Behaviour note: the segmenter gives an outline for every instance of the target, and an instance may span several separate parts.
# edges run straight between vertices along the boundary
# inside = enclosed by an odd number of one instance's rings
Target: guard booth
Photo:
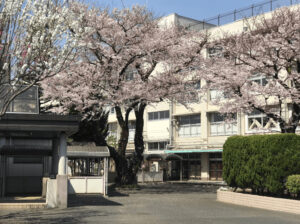
[[[108,171],[108,163],[110,155],[109,150],[106,146],[97,146],[93,143],[88,143],[76,142],[67,147],[68,165],[68,194],[92,194],[90,193],[107,195]]]
[[[67,116],[48,114],[5,114],[0,120],[0,197],[17,196],[41,196],[52,195],[55,199],[51,207],[67,207],[67,199],[63,194],[67,192],[66,153],[66,137],[75,133],[78,129],[78,124],[81,119],[77,116]],[[56,182],[52,187],[47,187],[47,182]]]
[[[67,154],[67,149],[66,138],[71,135],[77,132],[80,119],[78,116],[70,116],[50,114],[39,114],[39,107],[38,86],[33,86],[18,96],[11,102],[5,115],[0,118],[0,199],[4,197],[19,196],[36,196],[45,197],[46,203],[49,207],[67,207]],[[10,86],[2,88],[8,95]],[[4,102],[0,95],[0,108]]]

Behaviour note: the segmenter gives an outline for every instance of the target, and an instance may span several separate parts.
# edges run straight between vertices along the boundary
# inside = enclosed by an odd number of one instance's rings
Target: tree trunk
[[[287,126],[281,127],[281,133],[295,133],[296,131],[296,127],[295,126],[291,126],[285,125]]]
[[[140,103],[136,109],[135,107],[136,126],[135,137],[134,141],[135,147],[135,157],[133,165],[133,173],[136,175],[140,167],[143,160],[143,154],[145,146],[144,145],[143,135],[144,121],[144,112],[146,105],[145,103]]]
[[[135,107],[136,125],[135,136],[134,140],[135,148],[135,153],[131,156],[126,157],[126,151],[128,140],[128,119],[124,120],[125,125],[120,125],[121,129],[121,134],[120,139],[118,143],[118,148],[115,154],[112,154],[113,149],[110,149],[111,155],[115,161],[117,173],[116,184],[120,186],[125,185],[132,185],[137,183],[136,175],[140,167],[143,160],[144,145],[143,134],[144,121],[143,117],[146,104],[142,103]]]
[[[117,154],[114,159],[115,160],[117,176],[116,179],[116,184],[119,185],[125,185],[132,184],[133,182],[129,164],[129,160],[126,157],[126,150],[128,142],[129,133],[128,124],[129,113],[130,113],[132,109],[128,108],[125,113],[125,120],[123,117],[122,112],[120,107],[115,107],[118,122],[121,128],[120,139],[119,137],[118,145]]]
[[[290,108],[292,111],[291,117],[289,118],[288,122],[280,122],[281,133],[295,133],[296,131],[296,129],[299,123],[300,117],[300,109],[299,104],[298,104],[294,102],[290,106]]]

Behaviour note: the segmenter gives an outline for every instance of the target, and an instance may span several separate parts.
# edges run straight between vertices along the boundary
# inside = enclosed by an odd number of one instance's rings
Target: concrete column
[[[201,114],[201,138],[205,141],[207,141],[208,135],[208,113],[206,111],[202,111]]]
[[[201,179],[204,180],[209,180],[209,153],[202,153],[201,156]]]
[[[65,133],[61,133],[59,141],[59,154],[58,171],[58,175],[67,175],[67,150],[66,135]]]
[[[68,179],[67,175],[57,175],[57,193],[56,197],[57,207],[60,208],[67,208],[68,196]]]
[[[56,178],[57,180],[57,186],[56,199],[57,207],[60,208],[67,208],[68,194],[68,185],[67,166],[67,152],[66,135],[65,133],[61,133],[59,140],[58,162],[58,174]]]

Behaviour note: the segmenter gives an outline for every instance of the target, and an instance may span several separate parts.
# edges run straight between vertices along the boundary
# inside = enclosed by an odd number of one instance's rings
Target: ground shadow
[[[72,207],[89,206],[122,206],[122,204],[115,202],[101,195],[97,194],[77,194],[75,195],[69,195],[68,200],[68,207]]]
[[[70,224],[74,223],[83,223],[83,218],[91,216],[106,216],[107,214],[102,213],[98,211],[89,209],[89,210],[77,212],[71,209],[40,209],[36,210],[27,210],[11,212],[9,214],[0,216],[0,224],[9,224],[7,223],[19,224],[23,223],[38,224],[42,223],[49,224],[58,224],[56,223],[62,224],[66,223]]]
[[[113,185],[109,187],[108,192],[109,197],[127,197],[130,195],[127,193],[125,193],[121,191],[118,189],[117,190],[115,185]]]

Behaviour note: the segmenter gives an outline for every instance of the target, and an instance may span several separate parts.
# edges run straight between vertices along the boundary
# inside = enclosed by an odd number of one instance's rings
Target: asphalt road
[[[174,185],[162,184],[164,185],[147,186],[138,191],[131,191],[113,192],[111,196],[107,198],[93,195],[82,195],[70,198],[69,208],[65,209],[50,209],[38,210],[16,211],[0,211],[0,223],[52,223],[97,223],[148,224],[183,224],[187,223],[196,224],[265,224],[300,224],[300,215],[296,215],[280,212],[276,212],[233,205],[222,203],[216,201],[216,194],[197,186],[181,185]]]

